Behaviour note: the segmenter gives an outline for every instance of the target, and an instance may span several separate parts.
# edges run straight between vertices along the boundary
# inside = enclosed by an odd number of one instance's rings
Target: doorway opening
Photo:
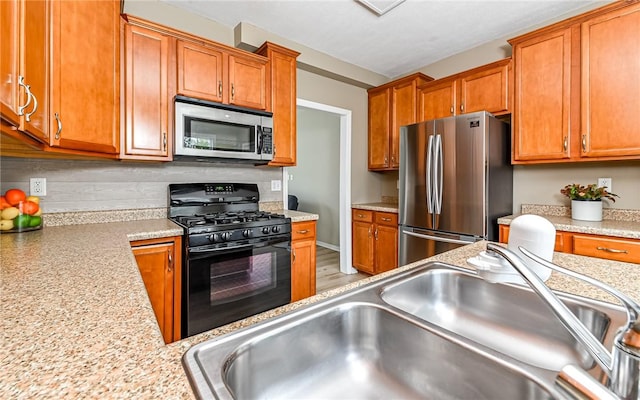
[[[339,214],[338,222],[339,226],[339,247],[332,249],[340,251],[340,272],[347,274],[356,274],[358,271],[353,268],[351,262],[351,170],[351,111],[349,110],[301,99],[297,99],[297,104],[298,108],[307,109],[331,114],[339,119],[339,164],[338,168],[339,172],[338,192]],[[288,203],[290,168],[283,168],[283,183],[282,188],[283,202],[287,207]],[[324,165],[318,165],[317,168],[324,168]],[[321,219],[324,217],[319,214]],[[329,245],[328,248],[333,247]]]

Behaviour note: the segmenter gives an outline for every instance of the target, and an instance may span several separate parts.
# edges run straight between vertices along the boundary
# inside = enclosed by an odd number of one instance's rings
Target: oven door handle
[[[279,240],[273,240],[255,243],[249,244],[245,244],[241,245],[218,248],[190,249],[188,250],[189,254],[201,254],[219,252],[223,252],[229,250],[235,250],[247,248],[258,248],[267,246],[272,245],[277,243],[281,243],[284,241],[281,239]]]

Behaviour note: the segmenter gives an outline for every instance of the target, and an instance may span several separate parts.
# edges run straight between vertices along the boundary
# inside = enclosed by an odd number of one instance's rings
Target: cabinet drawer
[[[375,212],[375,222],[376,224],[392,226],[397,226],[398,215],[394,213],[379,212]]]
[[[373,212],[368,210],[354,209],[352,209],[352,217],[353,221],[372,222],[373,222]]]
[[[296,222],[292,224],[292,241],[308,239],[315,238],[316,236],[316,221],[306,221],[304,222]]]
[[[627,240],[607,237],[590,236],[580,235],[573,235],[573,250],[574,254],[608,259],[619,261],[635,263],[640,263],[640,241]]]

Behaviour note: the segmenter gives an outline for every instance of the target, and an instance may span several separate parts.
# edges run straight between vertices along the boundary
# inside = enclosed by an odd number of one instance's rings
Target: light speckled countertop
[[[566,216],[540,215],[550,221],[558,231],[601,235],[625,238],[640,239],[640,223],[635,221],[605,220],[599,222],[574,220]],[[511,221],[521,214],[503,217],[498,219],[497,224],[510,225]]]
[[[398,205],[399,204],[395,203],[375,202],[373,203],[368,203],[352,204],[352,208],[359,209],[375,211],[389,212],[394,213],[398,213]]]
[[[24,399],[39,398],[98,398],[121,399],[127,398],[162,399],[193,398],[192,393],[181,365],[181,355],[194,344],[343,292],[420,264],[416,263],[379,275],[167,345],[164,344],[129,244],[133,240],[181,235],[181,229],[166,218],[138,221],[46,227],[42,230],[18,234],[0,235],[0,327],[2,331],[2,345],[0,349],[0,398]],[[640,301],[640,280],[628,278],[637,274],[638,265],[557,253],[553,259],[557,263],[590,275],[619,288]],[[554,273],[548,284],[555,289],[607,300],[605,295]],[[432,258],[466,267],[466,259],[484,249],[486,243],[479,242]]]

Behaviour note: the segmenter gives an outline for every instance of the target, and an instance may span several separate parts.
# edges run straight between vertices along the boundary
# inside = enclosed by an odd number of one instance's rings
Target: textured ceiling
[[[380,17],[355,0],[293,0],[285,1],[269,0],[251,1],[237,0],[231,1],[209,0],[161,0],[172,5],[202,15],[231,28],[242,22],[250,24],[341,60],[392,78],[408,73],[445,58],[499,38],[510,36],[546,21],[576,10],[608,3],[607,1],[578,0],[493,1],[407,0]]]

